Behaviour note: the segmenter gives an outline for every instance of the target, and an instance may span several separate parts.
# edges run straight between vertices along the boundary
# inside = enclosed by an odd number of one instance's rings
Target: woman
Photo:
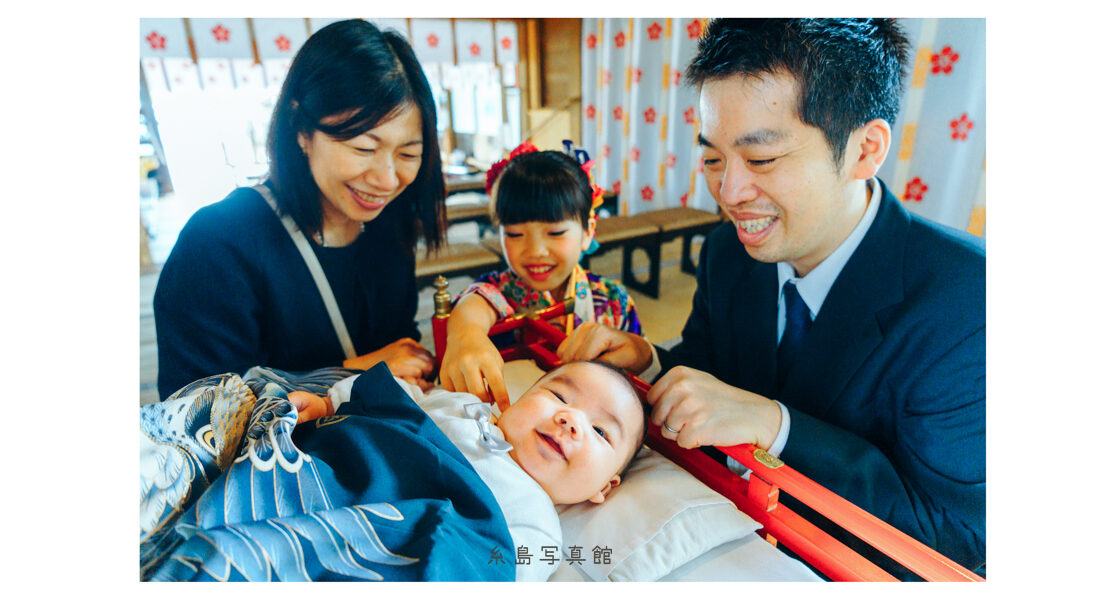
[[[202,377],[264,365],[297,372],[331,365],[364,370],[384,360],[395,375],[426,388],[433,364],[432,355],[420,345],[415,321],[414,248],[421,235],[430,249],[438,248],[445,236],[444,187],[436,128],[435,106],[426,78],[408,43],[394,32],[383,32],[363,20],[335,22],[312,35],[295,57],[274,110],[268,140],[270,177],[261,187],[236,189],[226,199],[197,211],[184,228],[161,273],[154,299],[159,361],[158,387],[161,398]]]

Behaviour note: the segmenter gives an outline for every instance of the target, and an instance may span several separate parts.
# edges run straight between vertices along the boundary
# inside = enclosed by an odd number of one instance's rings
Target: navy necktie
[[[782,389],[787,375],[812,323],[809,309],[799,294],[795,285],[792,281],[787,281],[784,285],[783,292],[786,309],[786,323],[783,336],[778,348],[777,359],[778,388]]]

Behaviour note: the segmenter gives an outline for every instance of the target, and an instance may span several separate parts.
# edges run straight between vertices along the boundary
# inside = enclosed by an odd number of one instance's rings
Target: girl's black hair
[[[529,222],[544,222],[551,223],[576,219],[586,229],[592,206],[592,190],[588,176],[575,158],[561,151],[538,151],[519,155],[509,161],[502,170],[498,178],[493,209],[495,219],[502,225],[508,225]]]
[[[406,251],[411,253],[422,234],[429,248],[436,249],[443,243],[445,234],[445,190],[437,131],[437,119],[434,100],[426,77],[408,42],[394,31],[381,31],[369,22],[356,19],[332,23],[313,34],[297,53],[285,80],[272,116],[268,139],[271,182],[280,211],[293,217],[298,226],[307,232],[321,227],[320,192],[311,173],[307,158],[298,143],[298,135],[312,136],[316,130],[341,141],[357,137],[400,113],[403,107],[414,106],[419,110],[422,122],[423,156],[416,178],[385,210],[400,212],[398,221]],[[322,124],[322,118],[344,116],[339,122]]]

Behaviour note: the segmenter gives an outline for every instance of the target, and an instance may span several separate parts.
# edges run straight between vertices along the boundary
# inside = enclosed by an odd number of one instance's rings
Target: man
[[[686,75],[700,90],[700,141],[708,189],[731,220],[711,233],[704,245],[697,274],[698,286],[680,344],[670,351],[656,350],[641,337],[587,324],[558,348],[563,360],[599,358],[646,376],[663,373],[647,397],[664,435],[686,448],[754,443],[826,487],[970,569],[985,572],[985,248],[978,239],[908,214],[875,174],[888,154],[909,46],[895,22],[879,19],[778,20],[723,19],[712,22]]]

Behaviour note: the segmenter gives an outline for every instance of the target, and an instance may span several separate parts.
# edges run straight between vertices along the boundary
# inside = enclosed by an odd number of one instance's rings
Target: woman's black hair
[[[298,142],[299,135],[312,136],[316,130],[341,141],[357,137],[400,113],[401,108],[412,105],[419,109],[422,123],[423,150],[420,168],[415,179],[385,210],[400,212],[401,236],[408,252],[412,252],[421,234],[430,249],[436,249],[443,243],[445,235],[445,191],[438,137],[435,104],[427,79],[408,42],[394,31],[381,31],[369,22],[356,19],[332,23],[313,34],[295,56],[273,112],[267,145],[270,161],[270,179],[280,211],[291,215],[300,228],[307,231],[318,230],[322,222],[320,191],[312,175],[307,158]],[[329,117],[341,117],[338,122],[320,122]]]
[[[586,230],[592,206],[592,190],[588,176],[575,158],[561,151],[540,151],[521,154],[510,160],[502,170],[498,178],[493,208],[494,216],[498,223],[506,225],[530,222],[542,222],[551,223],[570,220],[578,220]]]

